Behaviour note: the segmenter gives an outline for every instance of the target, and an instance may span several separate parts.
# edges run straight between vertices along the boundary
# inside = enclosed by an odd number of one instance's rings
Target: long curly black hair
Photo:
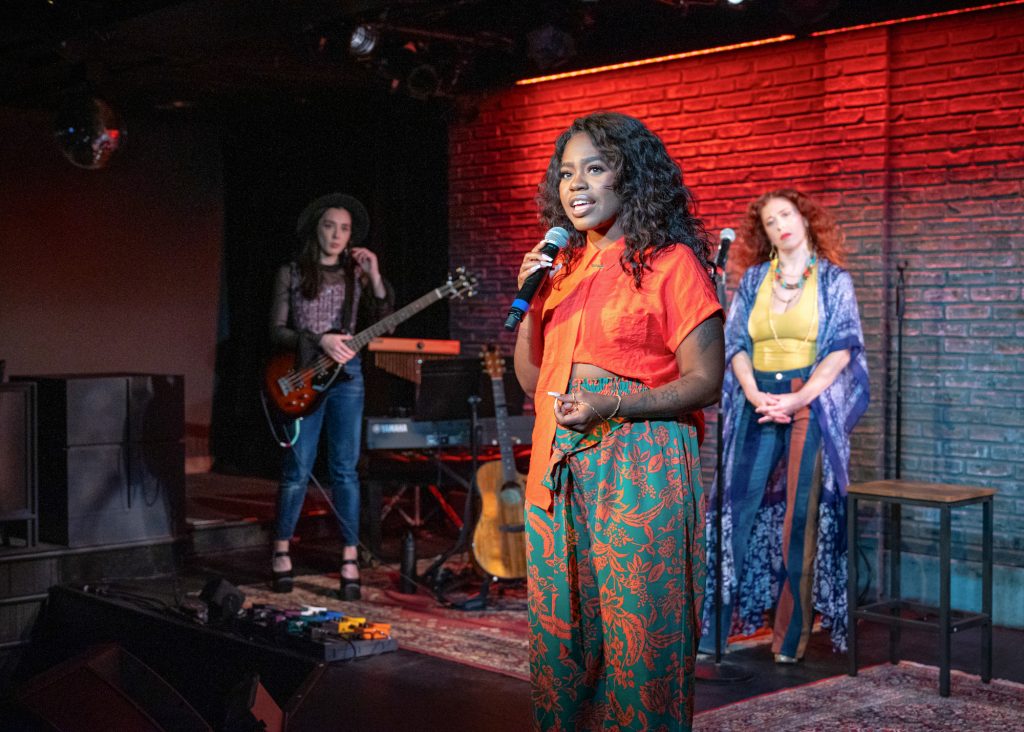
[[[672,159],[661,140],[639,120],[621,113],[601,112],[577,119],[557,139],[554,151],[536,197],[540,218],[545,227],[559,226],[570,232],[569,242],[563,252],[565,264],[562,276],[572,270],[579,259],[586,242],[585,233],[576,231],[562,205],[559,194],[559,170],[564,149],[574,134],[585,133],[602,153],[615,174],[614,190],[622,202],[618,220],[625,234],[625,250],[620,261],[625,273],[631,274],[636,288],[640,287],[644,273],[659,254],[677,244],[688,246],[711,277],[711,266],[709,262],[710,245],[705,227],[696,214],[695,198],[683,182],[680,166]]]

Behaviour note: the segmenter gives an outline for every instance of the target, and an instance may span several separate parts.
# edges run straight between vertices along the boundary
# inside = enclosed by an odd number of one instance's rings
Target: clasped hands
[[[571,430],[582,433],[586,433],[615,414],[621,401],[620,397],[592,392],[585,392],[574,394],[559,394],[555,392],[548,392],[554,399],[554,412],[556,421],[559,425]]]
[[[788,424],[792,422],[793,414],[805,405],[798,393],[773,394],[759,391],[754,395],[747,395],[747,399],[754,405],[756,413],[762,415],[758,420],[759,424],[774,422],[780,424]]]

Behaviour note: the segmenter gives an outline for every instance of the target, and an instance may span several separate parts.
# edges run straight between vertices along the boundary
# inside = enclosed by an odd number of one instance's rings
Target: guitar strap
[[[349,256],[345,258],[344,272],[345,270],[345,288],[341,322],[343,331],[350,334],[355,332],[352,316],[355,286],[355,265],[353,257]]]
[[[355,264],[352,256],[347,256],[344,262],[344,292],[340,324],[342,333],[351,334],[355,332],[352,315],[355,292]],[[318,336],[304,331],[300,331],[297,347],[296,367],[300,369],[305,368],[317,358],[321,352],[318,343]],[[300,276],[297,263],[291,262],[291,285],[293,289],[298,287]]]

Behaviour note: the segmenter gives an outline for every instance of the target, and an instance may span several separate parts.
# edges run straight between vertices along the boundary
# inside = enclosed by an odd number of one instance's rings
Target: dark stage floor
[[[311,698],[309,703],[319,711],[308,719],[315,725],[304,729],[349,729],[374,732],[405,729],[399,722],[405,712],[414,714],[420,725],[411,728],[423,730],[492,730],[496,732],[521,732],[528,729],[529,683],[423,655],[400,651],[333,667],[323,681],[325,706]],[[696,705],[698,712],[779,690],[847,673],[847,655],[833,653],[827,632],[813,634],[805,660],[796,666],[776,666],[768,644],[737,649],[724,655],[726,665],[753,675],[743,683],[698,683]],[[1024,683],[1024,666],[1019,660],[1024,644],[1024,631],[995,627],[993,645],[993,676]],[[938,666],[937,635],[933,632],[902,630],[902,659]],[[888,661],[888,629],[876,624],[860,624],[860,668]],[[250,581],[264,571],[264,551],[226,554],[204,568],[219,571],[233,566],[241,571],[240,580]],[[979,669],[978,630],[967,631],[953,639],[952,667],[976,675]],[[325,542],[312,542],[296,552],[301,571],[334,572],[334,546]],[[344,712],[352,726],[345,727],[338,711],[325,702],[331,685],[346,692]],[[192,572],[202,576],[202,567],[193,566]],[[403,712],[395,716],[396,703]]]
[[[529,728],[529,683],[512,677],[401,649],[392,652],[295,672],[306,677],[304,685],[290,690],[293,715],[290,729],[386,732],[393,730],[521,732]],[[222,576],[235,585],[252,584],[267,580],[269,560],[269,519],[273,511],[274,483],[266,480],[208,475],[190,476],[188,501],[191,532],[211,535],[190,542],[198,550],[181,560],[179,572],[144,579],[119,577],[118,588],[170,602],[185,593],[198,592],[212,575]],[[727,663],[752,675],[743,683],[698,683],[696,704],[698,712],[779,690],[847,673],[847,656],[832,652],[826,632],[814,634],[805,661],[795,666],[775,666],[768,644],[745,647],[726,654]],[[297,573],[336,573],[339,547],[322,501],[314,500],[299,527],[303,538],[292,547]],[[422,527],[417,528],[419,557],[427,557],[447,550],[453,543],[458,531],[425,493],[421,498]],[[1024,644],[1023,631],[995,628],[993,677],[1024,682],[1024,666],[1018,661]],[[931,632],[903,630],[902,658],[937,666],[937,635]],[[882,625],[860,625],[861,667],[888,661],[888,633]],[[953,667],[975,675],[979,669],[978,630],[969,630],[953,639]],[[385,522],[380,549],[382,559],[397,563],[401,538],[410,528],[404,519]],[[183,648],[179,652],[196,654],[196,663],[209,664],[196,649]],[[461,511],[459,496],[455,491],[449,497],[456,512]],[[414,505],[402,504],[410,516]]]

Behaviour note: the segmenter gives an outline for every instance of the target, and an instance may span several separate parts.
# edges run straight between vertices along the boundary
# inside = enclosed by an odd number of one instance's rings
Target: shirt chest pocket
[[[651,311],[649,307],[644,307],[641,298],[623,298],[610,301],[600,309],[598,322],[592,323],[588,329],[592,332],[598,331],[597,335],[605,340],[610,348],[620,349],[624,351],[644,347],[649,349],[652,344],[663,342],[662,323],[659,314]]]

